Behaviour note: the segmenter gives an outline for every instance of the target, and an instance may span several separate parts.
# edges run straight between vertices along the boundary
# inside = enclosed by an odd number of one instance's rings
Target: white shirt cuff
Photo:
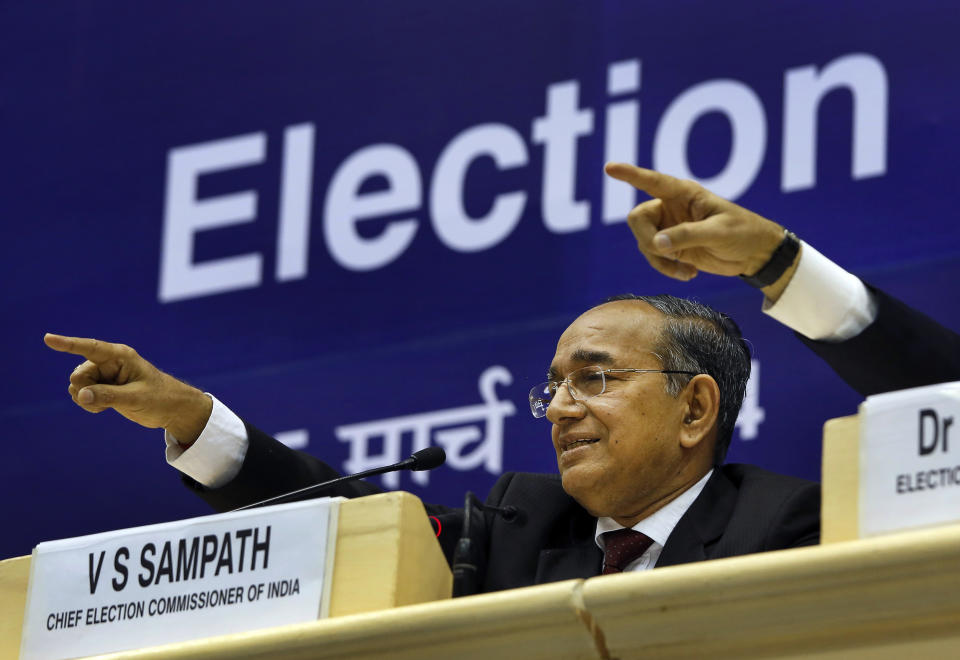
[[[182,447],[174,437],[165,431],[166,457],[168,464],[207,487],[217,488],[226,484],[239,473],[249,444],[244,424],[240,418],[216,398],[207,393],[213,404],[211,414],[206,425],[197,440],[187,448]]]
[[[811,339],[832,342],[839,342],[856,336],[875,320],[877,313],[877,303],[861,280],[837,265],[804,242],[799,264],[789,284],[775,303],[764,299],[763,312],[792,329]]]

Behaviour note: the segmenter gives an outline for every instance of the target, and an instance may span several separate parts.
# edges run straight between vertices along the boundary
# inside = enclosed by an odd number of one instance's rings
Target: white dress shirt
[[[838,342],[854,337],[872,323],[877,314],[877,303],[860,279],[841,268],[807,244],[803,243],[801,258],[793,277],[776,302],[772,303],[765,299],[762,311],[781,323],[811,339]]]
[[[676,498],[660,509],[630,528],[646,535],[653,542],[643,554],[625,567],[622,572],[649,570],[655,566],[666,542],[676,525],[702,491],[713,472],[712,468],[706,475]],[[596,523],[595,542],[601,550],[605,550],[605,543],[601,535],[606,532],[614,531],[625,528],[610,517],[600,517]]]

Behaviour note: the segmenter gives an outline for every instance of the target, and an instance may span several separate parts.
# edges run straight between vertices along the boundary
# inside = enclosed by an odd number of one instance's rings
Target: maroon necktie
[[[602,537],[605,543],[604,562],[602,574],[621,573],[627,565],[641,556],[654,541],[642,533],[631,529],[621,529],[615,531],[602,533]]]

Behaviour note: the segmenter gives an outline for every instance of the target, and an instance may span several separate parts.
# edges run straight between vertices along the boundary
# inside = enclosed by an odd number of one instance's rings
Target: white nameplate
[[[860,478],[860,537],[922,526],[960,521],[960,381],[871,396],[861,405]]]
[[[69,658],[132,649],[306,621],[327,615],[339,500],[327,498],[209,516],[38,544],[33,553],[20,656],[24,659]]]

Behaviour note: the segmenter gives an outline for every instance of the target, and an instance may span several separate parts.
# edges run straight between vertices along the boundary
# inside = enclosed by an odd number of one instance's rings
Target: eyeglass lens
[[[590,366],[573,371],[562,381],[549,381],[540,384],[531,389],[529,396],[530,405],[533,416],[538,418],[546,415],[546,410],[559,388],[565,384],[569,386],[569,393],[576,400],[581,400],[602,394],[605,388],[605,379],[602,368],[596,366]]]

